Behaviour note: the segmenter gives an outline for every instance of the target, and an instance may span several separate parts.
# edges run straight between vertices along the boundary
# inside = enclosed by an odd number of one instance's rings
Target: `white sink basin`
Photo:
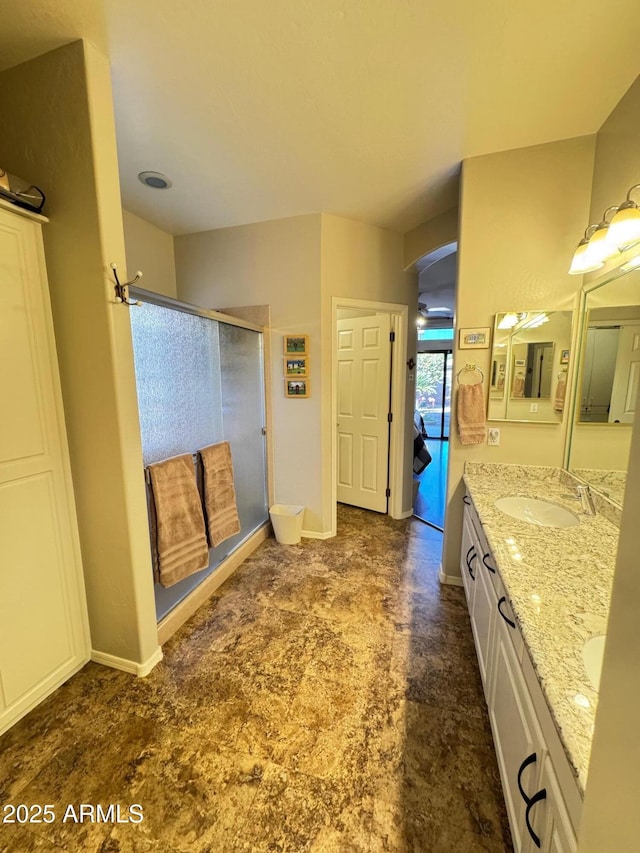
[[[598,690],[600,681],[604,649],[605,645],[606,635],[599,635],[591,638],[583,645],[583,660],[586,671],[589,678],[596,690]]]
[[[517,519],[535,525],[546,527],[567,528],[580,524],[578,517],[562,506],[542,500],[524,497],[506,497],[495,500],[495,506],[501,511]]]

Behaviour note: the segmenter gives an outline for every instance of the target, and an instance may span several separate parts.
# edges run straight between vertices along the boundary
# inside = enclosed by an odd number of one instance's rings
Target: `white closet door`
[[[28,711],[89,659],[90,647],[87,614],[58,372],[40,225],[24,216],[0,208],[0,508],[0,733]]]
[[[390,314],[378,315],[338,321],[337,329],[338,345],[338,403],[337,446],[338,450],[337,501],[344,503],[385,513],[387,509],[387,486],[389,443],[389,413],[391,354],[390,331]]]

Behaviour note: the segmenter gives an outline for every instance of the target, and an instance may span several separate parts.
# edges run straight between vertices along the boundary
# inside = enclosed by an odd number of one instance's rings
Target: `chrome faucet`
[[[577,497],[581,502],[581,507],[583,512],[588,515],[596,515],[596,510],[592,494],[589,485],[577,485]]]

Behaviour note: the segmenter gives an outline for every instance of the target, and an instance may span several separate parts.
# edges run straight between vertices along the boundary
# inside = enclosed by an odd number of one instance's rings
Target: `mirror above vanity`
[[[581,325],[577,379],[574,410],[568,443],[568,469],[616,503],[622,504],[626,479],[626,472],[640,373],[640,268],[625,272],[619,268],[604,280],[585,287],[582,296]]]
[[[567,382],[570,354],[573,311],[520,311],[496,314],[491,357],[488,408],[488,420],[494,420],[545,423],[561,423],[567,398]]]

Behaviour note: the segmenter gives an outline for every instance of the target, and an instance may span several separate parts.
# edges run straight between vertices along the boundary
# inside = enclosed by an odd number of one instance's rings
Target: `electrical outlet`
[[[537,413],[538,411],[538,404],[536,403],[531,403],[530,406],[530,412],[533,413]]]
[[[489,446],[496,446],[500,445],[501,430],[497,428],[490,428],[488,431],[488,440],[487,442]]]

